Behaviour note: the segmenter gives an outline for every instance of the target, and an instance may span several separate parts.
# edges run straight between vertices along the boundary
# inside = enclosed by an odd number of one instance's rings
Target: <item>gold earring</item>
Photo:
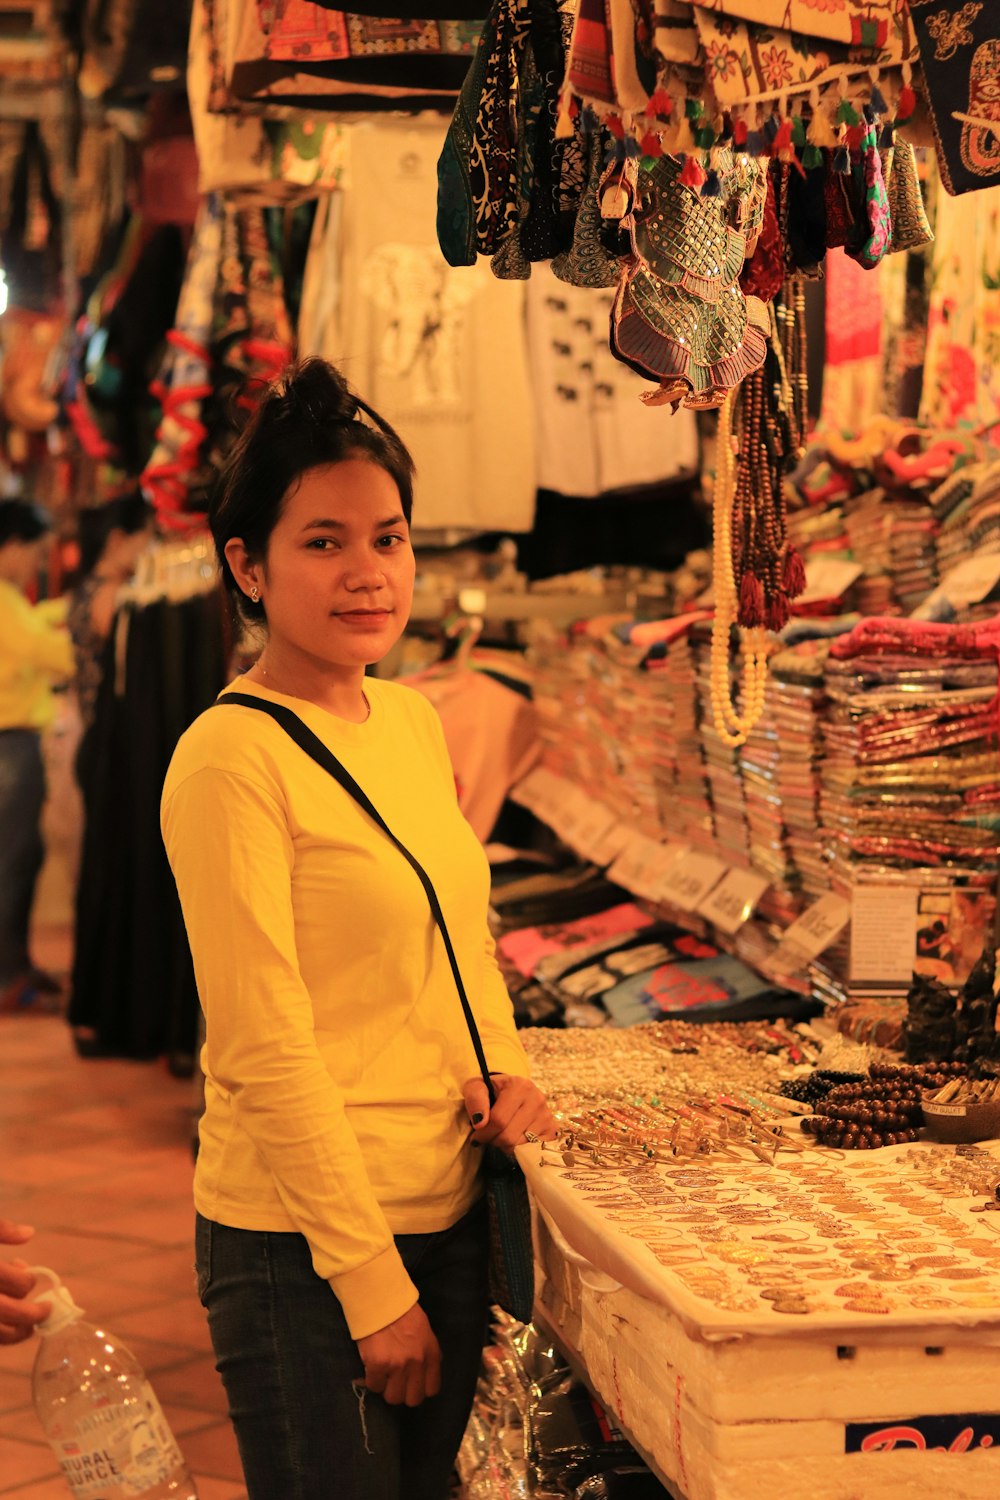
[[[250,590],[250,597],[252,602],[256,604],[260,601],[260,596],[259,589],[255,583]]]

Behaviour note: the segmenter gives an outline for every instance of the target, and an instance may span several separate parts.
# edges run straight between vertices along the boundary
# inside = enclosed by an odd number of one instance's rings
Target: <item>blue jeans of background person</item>
[[[196,1230],[198,1284],[241,1455],[250,1500],[446,1500],[451,1472],[472,1405],[488,1323],[487,1220],[482,1201],[448,1231],[396,1237],[396,1244],[442,1350],[441,1394],[417,1407],[391,1406],[362,1387],[363,1365],[340,1305],[329,1284],[314,1272],[306,1239],[297,1233],[252,1231],[225,1227],[198,1216]]]
[[[44,847],[40,826],[45,796],[45,777],[39,733],[28,729],[0,729],[0,990],[30,971],[28,932],[37,879],[44,859]]]

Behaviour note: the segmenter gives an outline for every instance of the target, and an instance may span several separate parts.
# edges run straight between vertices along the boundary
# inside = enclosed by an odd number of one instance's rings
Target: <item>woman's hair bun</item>
[[[325,360],[314,355],[292,366],[272,386],[267,399],[279,406],[284,415],[297,419],[306,418],[324,426],[349,423],[356,421],[362,405],[341,372]]]

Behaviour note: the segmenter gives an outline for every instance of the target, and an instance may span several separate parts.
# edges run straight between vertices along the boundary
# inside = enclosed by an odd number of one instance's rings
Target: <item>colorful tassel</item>
[[[775,126],[771,141],[771,151],[774,156],[781,157],[782,152],[791,152],[793,145],[793,129],[791,120],[786,118]]]
[[[745,149],[748,154],[759,157],[769,155],[769,144],[763,131],[748,131]]]
[[[838,123],[852,126],[857,124],[861,121],[857,111],[848,99],[844,97],[841,101],[836,114],[836,119]]]
[[[894,146],[895,129],[891,121],[886,121],[882,128],[879,138],[878,145],[880,151],[892,150]]]
[[[806,146],[807,142],[805,122],[801,115],[796,115],[792,117],[792,139],[793,143],[797,149],[802,149]]]
[[[694,133],[695,144],[701,149],[710,150],[716,143],[716,133],[712,125],[708,125],[700,126]]]
[[[793,599],[799,596],[806,588],[806,573],[802,558],[795,546],[789,545],[784,558],[782,579],[783,587],[788,596]]]
[[[745,572],[741,581],[739,592],[738,623],[745,628],[752,629],[761,626],[764,622],[764,600],[763,589],[760,581],[752,572]]]
[[[850,155],[846,145],[841,145],[836,149],[833,159],[833,168],[834,172],[844,175],[849,174],[850,170]]]
[[[708,171],[705,181],[701,188],[701,196],[706,197],[717,197],[721,196],[721,185],[718,172],[713,168]]]
[[[803,167],[809,170],[822,167],[824,163],[823,151],[817,146],[809,144],[804,147],[802,154],[802,163]]]
[[[777,633],[784,629],[789,622],[791,615],[790,605],[787,597],[784,592],[779,592],[771,597],[767,602],[765,613],[765,623],[768,630]]]
[[[888,107],[884,97],[877,83],[873,83],[869,102],[871,110],[876,114],[880,116],[885,116],[888,112]]]
[[[638,141],[632,136],[627,136],[624,141],[624,154],[626,159],[638,159],[642,153],[641,147]]]
[[[707,175],[703,166],[696,156],[689,153],[685,158],[684,163],[679,179],[680,183],[699,191],[706,180]]]
[[[734,139],[734,121],[729,111],[723,112],[721,130],[719,138],[721,143],[725,143]]]
[[[763,133],[769,145],[773,144],[779,132],[779,121],[777,115],[771,114],[763,121]]]
[[[640,144],[645,159],[657,159],[663,156],[663,147],[659,137],[654,132],[650,131],[643,136]]]
[[[704,113],[704,103],[700,98],[694,97],[690,97],[686,99],[685,108],[685,114],[689,121],[696,122],[700,120]]]
[[[858,124],[847,128],[844,134],[844,140],[849,150],[855,151],[860,149],[864,140],[868,127],[863,124]]]
[[[605,119],[605,124],[609,132],[616,140],[621,141],[624,139],[625,131],[622,120],[617,115],[611,114]]]
[[[732,124],[732,134],[734,147],[738,149],[746,147],[748,142],[749,130],[746,120],[742,118],[736,118]]]
[[[906,124],[911,120],[916,108],[916,96],[912,88],[907,83],[901,90],[898,98],[895,122],[896,128]]]
[[[646,113],[661,119],[669,119],[674,111],[673,99],[667,90],[661,87],[654,92],[648,102]]]
[[[828,116],[821,105],[817,103],[812,112],[812,117],[806,133],[810,144],[817,147],[830,149],[834,148],[837,142],[836,133]]]

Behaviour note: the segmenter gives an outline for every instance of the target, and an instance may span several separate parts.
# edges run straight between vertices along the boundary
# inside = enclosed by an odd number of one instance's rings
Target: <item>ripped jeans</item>
[[[441,1394],[416,1408],[396,1407],[355,1385],[363,1379],[363,1365],[340,1306],[328,1283],[315,1274],[305,1238],[296,1233],[231,1229],[198,1216],[196,1227],[198,1285],[241,1454],[249,1500],[447,1500],[451,1472],[472,1404],[488,1321],[487,1224],[485,1205],[482,1201],[446,1232],[397,1236],[396,1244],[443,1352]]]

